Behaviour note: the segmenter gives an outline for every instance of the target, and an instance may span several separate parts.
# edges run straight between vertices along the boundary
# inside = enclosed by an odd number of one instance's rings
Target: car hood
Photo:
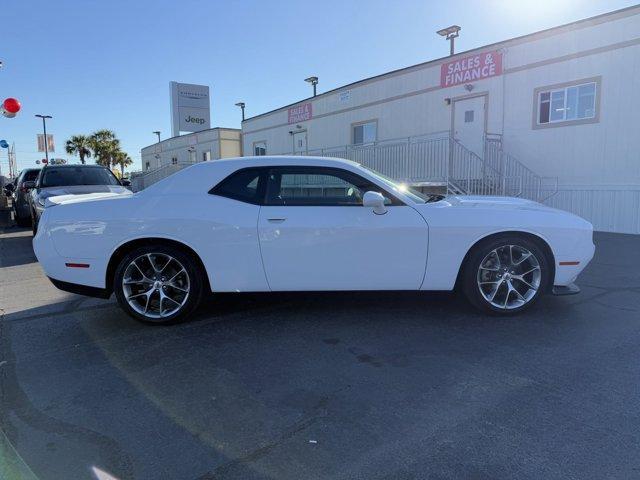
[[[99,186],[93,186],[65,187],[48,190],[39,194],[44,201],[45,207],[67,203],[74,203],[116,197],[125,197],[133,195],[132,191],[120,186]],[[92,187],[100,187],[98,191],[94,188],[89,193],[84,190]]]
[[[512,197],[490,196],[463,195],[446,196],[442,201],[451,207],[475,209],[488,208],[499,210],[528,210],[549,212],[558,210],[528,199]]]
[[[80,195],[94,193],[130,194],[131,192],[123,186],[117,185],[77,185],[73,186],[66,186],[42,188],[38,193],[38,196],[43,199],[50,197],[65,195]]]

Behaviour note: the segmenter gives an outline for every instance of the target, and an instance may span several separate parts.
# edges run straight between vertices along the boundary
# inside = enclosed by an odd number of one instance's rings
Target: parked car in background
[[[574,280],[593,257],[592,225],[581,217],[528,200],[506,197],[425,195],[349,160],[312,157],[263,156],[220,160],[195,164],[129,197],[62,200],[46,209],[32,245],[45,272],[60,289],[107,298],[113,291],[125,312],[145,322],[165,323],[187,318],[205,294],[213,292],[369,290],[461,290],[475,307],[493,314],[512,314],[527,309],[544,293],[577,293]]]
[[[13,198],[13,197],[15,190],[15,180],[5,184],[3,188],[3,193],[6,197]]]
[[[110,169],[97,165],[53,165],[43,167],[36,180],[30,195],[30,212],[34,236],[37,231],[40,218],[48,200],[54,197],[60,197],[66,200],[93,193],[92,198],[96,198],[121,195],[132,195],[131,191],[119,181]]]
[[[31,215],[29,199],[30,190],[35,186],[35,181],[40,171],[40,168],[32,168],[22,170],[14,182],[14,214],[16,223],[20,226],[27,226],[31,225]]]

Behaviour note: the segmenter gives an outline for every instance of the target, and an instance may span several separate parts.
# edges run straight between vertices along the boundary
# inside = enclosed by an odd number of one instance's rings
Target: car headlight
[[[38,197],[37,202],[40,206],[44,207],[45,205],[45,199],[41,197]]]

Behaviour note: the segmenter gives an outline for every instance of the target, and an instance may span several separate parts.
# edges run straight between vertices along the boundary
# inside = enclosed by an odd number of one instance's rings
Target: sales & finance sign
[[[502,57],[502,53],[498,51],[491,52],[486,52],[443,63],[441,67],[440,86],[444,88],[462,84],[465,84],[503,74]]]
[[[309,103],[302,104],[288,109],[288,122],[289,124],[302,122],[312,119],[312,105],[309,101]]]

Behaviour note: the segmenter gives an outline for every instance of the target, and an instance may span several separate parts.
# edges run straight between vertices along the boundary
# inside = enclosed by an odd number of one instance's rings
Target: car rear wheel
[[[464,293],[472,304],[483,311],[494,314],[510,315],[523,311],[531,307],[548,288],[551,272],[549,259],[538,243],[524,236],[506,236],[489,240],[478,245],[471,253],[464,271],[463,286]]]
[[[136,249],[125,256],[116,269],[113,288],[120,306],[130,315],[136,319],[147,323],[162,324],[176,323],[187,319],[200,303],[203,291],[203,273],[198,263],[192,256],[175,247],[159,245],[151,245]]]

